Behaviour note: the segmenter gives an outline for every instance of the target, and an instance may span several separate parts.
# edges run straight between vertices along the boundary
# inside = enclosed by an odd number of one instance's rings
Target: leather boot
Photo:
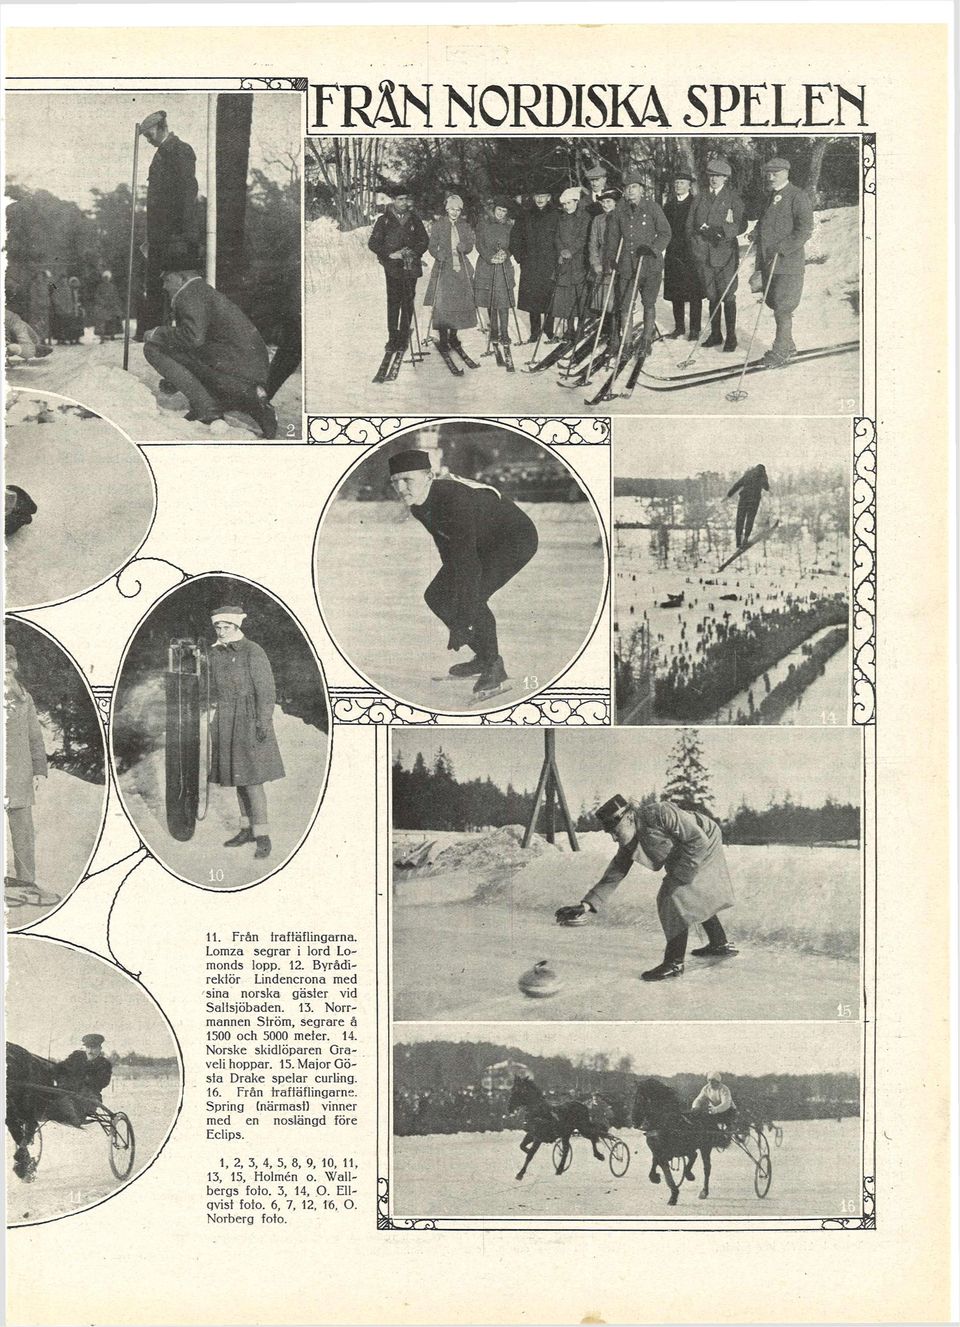
[[[732,352],[736,350],[738,345],[736,332],[737,312],[735,301],[724,304],[724,313],[726,329],[726,338],[723,345],[724,352]]]
[[[249,826],[243,826],[236,835],[224,842],[223,847],[238,847],[254,842],[254,836]]]
[[[719,346],[723,344],[723,337],[721,329],[721,322],[722,310],[718,309],[711,315],[711,331],[709,336],[702,344],[708,348]]]

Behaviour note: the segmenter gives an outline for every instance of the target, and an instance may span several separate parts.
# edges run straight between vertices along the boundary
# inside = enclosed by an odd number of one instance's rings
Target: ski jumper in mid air
[[[740,495],[736,519],[736,542],[738,549],[743,548],[750,539],[764,490],[769,492],[769,482],[765,468],[761,463],[747,470],[728,492],[727,497],[732,497],[739,491]]]
[[[657,897],[657,910],[666,941],[663,962],[641,974],[644,981],[658,981],[683,975],[689,926],[702,923],[708,943],[692,951],[695,957],[728,958],[739,952],[729,942],[716,913],[734,905],[719,824],[707,815],[670,801],[636,806],[617,793],[595,811],[602,828],[616,840],[619,849],[601,878],[579,904],[557,909],[556,918],[561,925],[580,925],[601,909],[636,862],[654,872],[665,871]]]
[[[499,646],[496,620],[487,601],[532,559],[538,548],[538,532],[531,518],[494,487],[452,475],[434,477],[428,452],[412,449],[392,455],[389,462],[391,480],[402,501],[433,537],[443,565],[424,593],[425,603],[449,630],[448,649],[472,648],[474,657],[449,669],[451,677],[476,677],[474,692],[483,693],[499,687],[507,677]]]

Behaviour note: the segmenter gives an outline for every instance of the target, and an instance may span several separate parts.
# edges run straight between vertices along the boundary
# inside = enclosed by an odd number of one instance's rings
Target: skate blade
[[[488,700],[511,691],[513,688],[512,683],[506,683],[498,687],[483,691],[474,692],[474,700],[478,703],[484,703]]]

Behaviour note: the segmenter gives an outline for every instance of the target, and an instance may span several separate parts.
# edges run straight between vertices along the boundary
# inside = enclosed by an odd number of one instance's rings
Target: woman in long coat
[[[124,311],[117,288],[112,279],[112,273],[106,269],[101,275],[94,298],[93,313],[95,333],[102,342],[122,333],[122,320]]]
[[[688,216],[696,201],[691,191],[692,176],[684,171],[674,173],[672,196],[664,202],[663,210],[672,231],[664,256],[664,274],[663,297],[671,303],[674,319],[674,330],[666,338],[671,339],[682,337],[686,332],[686,305],[689,304],[689,339],[693,341],[699,339],[702,323],[702,303],[703,295],[696,261],[691,248],[691,241],[687,229]]]
[[[240,831],[223,845],[234,848],[256,841],[255,858],[267,858],[271,852],[265,783],[286,777],[273,725],[276,692],[272,668],[262,647],[244,636],[240,628],[246,615],[240,606],[228,605],[217,609],[210,615],[218,639],[210,653],[211,699],[215,709],[211,722],[212,744],[211,783],[236,787],[240,811]]]
[[[532,192],[532,206],[522,211],[511,234],[511,252],[521,267],[517,303],[519,309],[528,313],[530,324],[530,340],[536,342],[543,333],[549,341],[554,339],[553,301],[556,260],[554,247],[559,215],[552,203],[550,189],[537,184]]]
[[[478,223],[476,231],[478,258],[476,270],[475,291],[477,306],[487,308],[490,316],[490,337],[504,344],[509,343],[509,312],[515,305],[515,272],[510,256],[510,243],[512,224],[510,217],[510,199],[500,196],[494,200],[491,214],[483,216]]]
[[[600,881],[586,894],[580,904],[558,909],[557,921],[566,925],[580,925],[600,910],[635,863],[664,875],[657,897],[658,914],[667,943],[662,963],[641,974],[644,981],[658,981],[683,974],[689,926],[702,923],[709,943],[691,951],[695,957],[728,958],[739,952],[730,944],[716,913],[733,905],[732,887],[724,855],[721,828],[710,816],[668,800],[638,807],[617,793],[595,812],[601,825],[618,843],[618,850]]]
[[[35,832],[32,810],[39,779],[47,777],[48,765],[43,736],[32,697],[17,677],[18,660],[15,647],[7,645],[5,668],[5,737],[6,741],[5,804],[12,843],[14,874],[18,882],[36,883]]]
[[[563,210],[559,218],[555,240],[556,270],[556,287],[554,305],[554,313],[557,318],[566,320],[566,336],[573,336],[584,309],[588,266],[587,248],[592,217],[581,201],[579,188],[571,188],[564,191],[560,199]]]
[[[473,284],[473,268],[467,256],[476,247],[474,230],[462,217],[463,201],[458,195],[450,194],[444,201],[445,214],[433,223],[430,234],[429,251],[435,260],[424,298],[424,306],[433,306],[433,323],[437,330],[441,350],[460,344],[456,332],[475,327],[477,323],[477,308]]]

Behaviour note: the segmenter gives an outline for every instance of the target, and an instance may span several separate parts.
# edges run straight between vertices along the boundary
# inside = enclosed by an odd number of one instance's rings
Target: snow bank
[[[739,940],[839,958],[855,957],[859,951],[860,909],[860,854],[838,847],[751,846],[733,845],[725,849],[733,883],[735,907],[723,916],[732,936]],[[578,901],[601,875],[614,854],[608,837],[598,832],[580,837],[581,851],[575,854],[559,842],[553,848],[537,835],[528,850],[521,849],[522,827],[510,826],[484,834],[464,836],[437,856],[432,866],[404,881],[395,896],[397,902],[415,904],[469,901],[481,907],[503,907],[551,916],[560,905]],[[630,873],[593,925],[609,927],[635,927],[657,932],[655,898],[660,879],[637,867]]]

